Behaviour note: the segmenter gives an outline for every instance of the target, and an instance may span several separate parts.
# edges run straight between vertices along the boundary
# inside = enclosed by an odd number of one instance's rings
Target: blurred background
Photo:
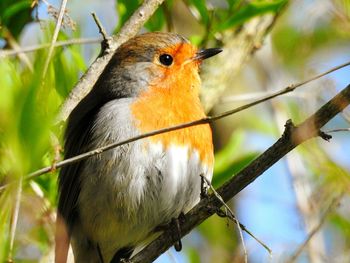
[[[48,262],[52,259],[57,198],[57,170],[29,181],[22,180],[23,176],[62,158],[62,135],[64,124],[55,125],[55,119],[63,102],[80,77],[99,54],[100,35],[91,15],[94,11],[109,34],[115,34],[142,1],[136,0],[99,0],[69,0],[55,50],[44,78],[43,72],[61,1],[53,0],[0,0],[0,208],[0,262]],[[171,31],[184,35],[199,47],[223,46],[224,53],[203,64],[202,73],[203,85],[202,98],[204,106],[212,115],[237,107],[294,83],[300,82],[340,64],[350,61],[350,0],[344,0],[206,0],[166,0],[141,31]],[[350,138],[349,134],[350,111],[349,107],[325,126],[323,131],[330,131],[333,137],[329,143],[318,138],[303,144],[276,164],[229,202],[240,222],[272,250],[272,254],[247,234],[243,235],[249,262],[350,262]],[[218,121],[213,125],[216,161],[213,185],[218,187],[235,174],[276,141],[282,133],[286,120],[292,119],[295,124],[302,122],[333,96],[350,83],[350,68],[343,68],[327,76],[303,86],[295,91]],[[183,250],[179,254],[172,249],[160,257],[156,262],[244,262],[244,251],[236,226],[227,219],[213,216],[185,237]],[[16,183],[3,187],[17,178]]]

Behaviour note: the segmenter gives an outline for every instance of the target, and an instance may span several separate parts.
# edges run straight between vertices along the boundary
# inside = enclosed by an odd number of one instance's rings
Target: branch
[[[42,76],[43,80],[44,79],[53,53],[54,49],[54,45],[57,39],[61,26],[63,18],[65,12],[65,8],[67,3],[67,0],[62,0],[59,13],[54,31],[54,32],[51,43],[49,49],[48,54],[46,58]]]
[[[94,62],[84,74],[79,81],[75,86],[71,92],[62,106],[60,113],[58,117],[57,122],[65,121],[68,117],[70,113],[75,107],[79,102],[79,101],[87,95],[92,88],[105,67],[108,63],[113,55],[114,51],[123,43],[127,41],[130,38],[136,35],[146,21],[148,20],[158,7],[165,0],[145,0],[143,3],[134,13],[124,25],[116,36],[114,36],[109,49],[96,59]]]
[[[6,50],[0,50],[0,58],[9,56],[13,56],[22,53],[27,53],[36,51],[41,49],[45,49],[49,47],[50,47],[51,43],[46,43],[42,44],[25,47],[20,47],[12,49]],[[54,47],[68,46],[76,44],[88,44],[99,43],[103,40],[99,37],[100,38],[79,38],[62,41],[59,41],[55,42]]]
[[[342,132],[349,132],[350,130],[350,128],[340,128],[338,129],[334,129],[326,131],[325,133],[329,133]]]
[[[239,236],[241,241],[244,254],[244,262],[247,263],[248,261],[248,256],[246,247],[241,226],[241,224],[231,209],[217,192],[210,182],[204,175],[200,175],[201,177],[206,183],[210,188],[217,199],[221,202],[221,206],[224,206],[224,216],[227,217],[233,221],[237,225]],[[221,210],[219,210],[216,212],[218,215],[218,211],[220,211],[220,215],[221,214]],[[250,232],[248,231],[247,233],[249,234]],[[267,250],[270,251],[270,250],[271,249]]]
[[[298,126],[294,126],[290,120],[286,122],[284,134],[273,145],[241,171],[222,186],[216,190],[225,202],[232,198],[251,183],[275,163],[300,144],[310,139],[320,135],[320,129],[336,115],[350,104],[350,84],[347,87],[319,109],[316,113],[311,116]],[[213,193],[206,198],[202,199],[190,212],[186,214],[184,222],[181,226],[181,236],[188,234],[194,228],[216,212],[218,207],[222,206],[221,202]],[[159,237],[147,246],[140,252],[128,261],[133,263],[151,262],[173,245],[172,233],[174,233],[173,226],[169,226]]]
[[[96,14],[94,12],[92,13],[91,14],[99,30],[99,33],[102,35],[103,39],[101,43],[101,53],[106,53],[110,52],[110,49],[112,45],[112,37],[109,37],[106,32],[102,24]]]
[[[13,50],[17,52],[19,58],[28,68],[32,73],[33,71],[33,66],[28,57],[25,53],[21,52],[20,46],[18,44],[16,40],[12,35],[10,31],[5,27],[1,29],[3,30],[4,37]],[[1,50],[0,52],[0,58],[1,56]]]
[[[102,36],[103,37],[103,41],[107,41],[108,37],[109,39],[108,35],[105,30],[96,14],[97,13],[92,12],[91,15],[92,15],[95,22],[98,27],[99,31],[99,32]]]
[[[214,116],[210,116],[197,120],[170,127],[157,130],[139,135],[132,138],[127,139],[123,141],[113,143],[96,149],[73,157],[56,163],[54,167],[56,169],[79,161],[106,151],[137,140],[156,135],[168,132],[199,125],[210,123],[217,120],[221,119],[234,114],[271,99],[284,94],[292,92],[303,85],[310,82],[311,80],[315,80],[346,66],[350,65],[350,62],[345,63],[330,69],[318,75],[314,76],[307,80],[294,84],[288,86],[281,90],[264,97],[260,99],[225,112]],[[30,179],[34,178],[38,176],[52,171],[52,165],[33,172],[25,179]],[[7,185],[0,187],[1,191]]]

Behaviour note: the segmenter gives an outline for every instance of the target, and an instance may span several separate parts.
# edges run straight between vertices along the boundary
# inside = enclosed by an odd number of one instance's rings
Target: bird
[[[128,258],[138,249],[154,238],[154,229],[159,225],[165,224],[187,212],[200,201],[202,175],[209,181],[212,179],[214,160],[212,132],[208,123],[160,134],[135,141],[63,167],[60,171],[58,179],[58,203],[56,241],[56,263],[66,262],[69,242],[72,246],[75,262],[114,263]],[[148,32],[129,39],[117,49],[90,92],[74,109],[69,116],[64,137],[64,158],[66,159],[111,143],[124,140],[152,131],[204,118],[206,115],[201,104],[199,94],[201,83],[199,72],[202,61],[221,52],[221,48],[198,49],[182,36],[174,33],[158,32]]]

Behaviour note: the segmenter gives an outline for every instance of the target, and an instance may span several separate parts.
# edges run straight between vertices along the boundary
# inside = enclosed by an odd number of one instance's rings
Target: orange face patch
[[[205,117],[198,95],[200,85],[200,81],[198,73],[198,62],[189,60],[194,56],[196,50],[191,44],[183,43],[168,49],[161,50],[159,54],[166,53],[171,54],[174,59],[173,65],[169,67],[164,67],[160,69],[164,71],[161,78],[154,80],[149,88],[140,94],[138,98],[131,106],[132,115],[135,119],[135,124],[139,131],[143,133],[192,121]],[[195,126],[150,137],[152,141],[162,143],[165,148],[172,144],[180,146],[190,146],[191,150],[197,150],[202,161],[211,167],[213,163],[213,154],[212,135],[210,127],[207,123],[202,125]]]

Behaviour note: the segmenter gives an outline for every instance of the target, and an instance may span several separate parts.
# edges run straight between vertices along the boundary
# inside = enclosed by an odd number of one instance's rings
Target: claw
[[[200,198],[203,199],[208,197],[208,187],[207,182],[206,182],[203,174],[199,175],[201,176],[201,189]]]
[[[177,232],[173,234],[177,235],[176,237],[176,242],[174,243],[174,247],[177,252],[181,251],[182,249],[181,234],[180,219],[182,222],[184,218],[184,214],[182,213],[180,213],[179,218],[174,218],[172,219],[172,223],[175,225],[176,229],[174,230]]]

